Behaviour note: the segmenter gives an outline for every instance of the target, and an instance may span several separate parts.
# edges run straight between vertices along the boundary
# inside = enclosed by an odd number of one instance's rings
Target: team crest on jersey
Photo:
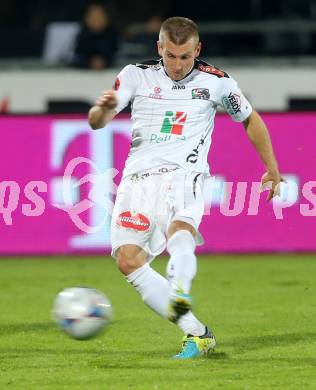
[[[192,99],[196,99],[209,100],[210,98],[210,96],[209,89],[201,88],[195,88],[197,89],[192,89]]]

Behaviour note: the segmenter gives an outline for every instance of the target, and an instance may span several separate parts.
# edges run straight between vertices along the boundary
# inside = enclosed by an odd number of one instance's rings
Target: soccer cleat
[[[168,310],[168,319],[172,322],[177,322],[179,318],[185,314],[190,310],[191,310],[192,304],[192,298],[190,294],[188,294],[184,293],[182,289],[177,289],[172,292],[170,296]]]
[[[213,349],[215,348],[216,344],[216,340],[214,335],[206,327],[206,333],[202,336],[195,336],[189,335],[184,337],[183,339],[181,352],[174,356],[175,359],[189,359],[201,356],[206,355]]]

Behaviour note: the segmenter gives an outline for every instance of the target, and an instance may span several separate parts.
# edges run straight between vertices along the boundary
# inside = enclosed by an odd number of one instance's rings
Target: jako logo
[[[148,218],[142,214],[138,213],[137,212],[134,216],[130,211],[125,211],[119,215],[116,221],[117,225],[127,228],[131,228],[135,230],[141,231],[145,231],[149,229],[150,225],[150,222]]]
[[[183,112],[178,112],[166,111],[165,116],[160,132],[163,133],[167,133],[171,134],[182,135],[183,127],[187,118],[187,114]]]
[[[178,85],[174,84],[172,87],[172,90],[181,90],[185,89],[185,85]]]

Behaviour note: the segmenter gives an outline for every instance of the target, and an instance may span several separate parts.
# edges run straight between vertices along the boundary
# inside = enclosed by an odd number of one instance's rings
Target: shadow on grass
[[[15,323],[11,324],[7,323],[3,324],[0,323],[0,337],[18,333],[42,333],[53,332],[57,330],[61,333],[61,331],[53,320],[45,322],[20,323]],[[105,328],[108,329],[114,326],[121,321],[114,320]]]
[[[302,286],[306,284],[306,283],[301,282],[296,280],[289,280],[285,281],[282,281],[276,282],[271,285],[275,286],[282,287],[287,287]]]
[[[21,357],[26,359],[43,355],[60,356],[66,354],[70,356],[77,356],[84,360],[89,360],[91,365],[98,368],[105,369],[109,368],[113,369],[154,368],[172,369],[180,362],[171,358],[177,352],[172,349],[159,347],[154,349],[140,350],[131,349],[125,350],[119,348],[115,348],[110,344],[108,349],[94,344],[84,344],[80,341],[72,341],[77,344],[71,344],[67,338],[62,346],[53,345],[40,347],[36,346],[4,347],[0,348],[0,354],[5,358],[16,358]],[[255,362],[261,364],[272,362],[283,364],[298,365],[307,365],[316,367],[316,358],[298,356],[280,357],[273,357],[273,353],[269,352],[269,356],[265,357],[251,358],[242,355],[252,351],[256,351],[278,347],[293,345],[300,343],[314,343],[316,339],[316,332],[308,332],[304,333],[289,333],[273,335],[267,335],[240,337],[228,340],[223,340],[215,351],[203,359],[205,361],[228,365],[248,364],[250,362]],[[12,334],[24,333],[27,335],[33,333],[41,334],[54,331],[58,331],[55,324],[51,321],[47,322],[8,324],[0,324],[0,335],[4,336]],[[234,355],[239,355],[237,359]]]
[[[301,367],[306,366],[311,366],[316,367],[316,358],[308,357],[278,357],[268,356],[270,357],[262,358],[250,358],[242,359],[238,360],[238,364],[260,364],[262,363],[271,365],[278,364],[283,364],[297,366]]]
[[[6,336],[12,334],[24,332],[48,332],[56,328],[56,325],[51,321],[49,322],[42,322],[26,323],[0,324],[0,335]]]
[[[229,354],[225,352],[217,352],[216,350],[210,353],[205,357],[206,359],[217,360],[229,360],[230,358]]]
[[[293,333],[274,335],[251,336],[249,337],[239,337],[231,341],[225,342],[224,346],[232,347],[242,351],[247,351],[256,350],[274,347],[290,345],[303,342],[314,342],[316,338],[316,333],[310,333]]]

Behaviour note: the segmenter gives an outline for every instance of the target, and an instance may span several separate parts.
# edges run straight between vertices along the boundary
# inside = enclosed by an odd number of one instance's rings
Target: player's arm
[[[274,196],[278,194],[279,185],[282,180],[279,170],[275,155],[273,149],[270,137],[268,130],[260,116],[256,111],[252,111],[252,112],[243,122],[245,128],[248,136],[262,160],[266,168],[266,172],[263,176],[261,180],[261,184],[263,188],[270,182],[271,186],[269,194],[267,200],[271,200]]]
[[[102,128],[109,122],[114,118],[117,113],[115,110],[118,104],[118,101],[113,90],[106,90],[108,91],[103,91],[102,95],[97,99],[96,103],[90,110],[88,116],[89,123],[92,129],[98,129]]]
[[[239,88],[235,80],[226,74],[226,76],[221,78],[220,81],[221,92],[220,93],[222,106],[235,122],[243,122],[249,138],[255,147],[265,166],[267,171],[263,176],[261,180],[262,188],[271,188],[267,200],[271,200],[273,196],[278,195],[279,189],[279,183],[282,181],[268,131],[263,121],[257,112],[252,109],[251,105]]]
[[[135,96],[136,89],[139,84],[139,79],[137,69],[137,67],[133,65],[128,65],[122,69],[122,70],[117,77],[113,87],[113,89],[104,91],[101,96],[97,99],[96,104],[90,109],[88,117],[90,126],[94,129],[98,129],[102,128],[115,117],[116,114],[118,113],[132,101]]]

